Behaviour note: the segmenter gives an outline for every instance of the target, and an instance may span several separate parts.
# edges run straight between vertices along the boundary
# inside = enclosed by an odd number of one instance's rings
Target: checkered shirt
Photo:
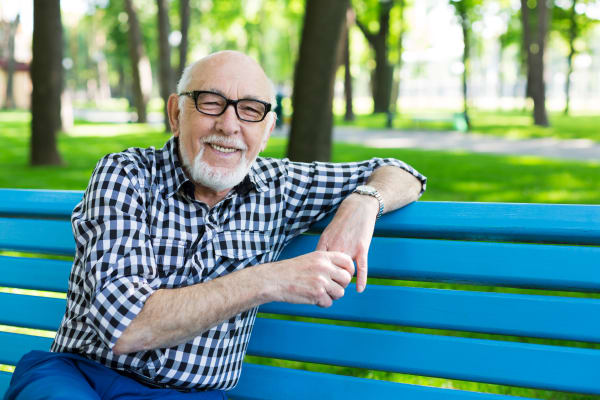
[[[209,281],[240,269],[276,260],[287,243],[317,221],[336,209],[342,200],[367,179],[375,168],[384,165],[394,165],[409,171],[425,185],[425,178],[405,163],[391,159],[376,159],[355,163],[302,163],[259,157],[244,180],[221,201],[212,208],[194,199],[192,182],[186,177],[179,160],[177,139],[171,138],[162,149],[131,148],[119,153],[106,156],[96,166],[82,201],[73,209],[72,224],[76,245],[76,254],[69,282],[67,309],[51,351],[77,353],[108,366],[166,386],[182,389],[230,389],[236,385],[257,311],[253,308],[232,317],[191,340],[176,346],[115,356],[112,350],[119,337],[141,310],[147,298],[160,288],[175,288]]]

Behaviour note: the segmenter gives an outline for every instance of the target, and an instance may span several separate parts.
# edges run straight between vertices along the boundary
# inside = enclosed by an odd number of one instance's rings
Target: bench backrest
[[[419,202],[383,217],[377,224],[368,261],[370,282],[365,292],[357,295],[352,284],[345,296],[329,308],[272,303],[261,307],[248,350],[252,363],[246,363],[239,385],[230,393],[233,398],[379,398],[383,396],[417,399],[497,399],[514,397],[399,383],[395,380],[428,384],[428,378],[399,376],[394,373],[578,393],[600,394],[600,299],[593,293],[600,289],[600,206],[472,203]],[[48,349],[65,309],[65,294],[71,265],[70,260],[52,260],[43,255],[73,256],[74,246],[69,219],[71,211],[82,196],[82,192],[0,189],[0,250],[39,254],[0,255],[0,287],[62,292],[54,297],[45,293],[22,294],[14,289],[0,290],[0,362],[7,371],[30,349]],[[282,259],[314,250],[319,236],[309,233],[298,238],[285,249]],[[263,358],[298,361],[313,371],[295,369],[299,364],[261,365]],[[10,372],[0,372],[0,395],[10,380]],[[324,228],[326,221],[315,226],[313,234]],[[462,382],[452,382],[453,386],[470,387]],[[43,331],[24,331],[13,327],[23,327]],[[328,370],[319,364],[336,366]]]

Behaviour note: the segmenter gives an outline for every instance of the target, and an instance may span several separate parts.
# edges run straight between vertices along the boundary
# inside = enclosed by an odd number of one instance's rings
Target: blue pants
[[[12,377],[10,385],[3,400],[31,400],[46,399],[50,400],[93,399],[145,400],[156,399],[165,399],[172,400],[181,399],[222,400],[226,399],[224,392],[219,390],[199,392],[180,392],[173,389],[151,388],[131,378],[124,376],[109,368],[99,363],[75,354],[33,351],[26,354],[19,362]]]

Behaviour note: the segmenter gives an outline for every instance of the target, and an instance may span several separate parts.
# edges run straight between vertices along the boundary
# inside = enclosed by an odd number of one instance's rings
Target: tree
[[[6,80],[6,94],[4,108],[7,109],[11,109],[15,108],[13,81],[16,63],[15,56],[15,37],[17,29],[20,23],[20,16],[18,13],[15,20],[7,23],[8,47],[7,55],[8,57],[7,61]]]
[[[569,50],[567,57],[567,71],[565,85],[565,97],[566,101],[565,105],[564,114],[568,114],[570,106],[571,77],[573,72],[573,60],[578,51],[576,44],[578,39],[582,37],[585,33],[591,29],[598,20],[590,19],[584,12],[578,11],[579,6],[585,6],[587,0],[570,0],[570,4],[567,9],[560,6],[565,3],[557,3],[552,15],[553,23],[553,29],[557,31],[562,38],[567,42]]]
[[[344,35],[344,83],[345,105],[345,112],[344,121],[353,121],[355,118],[353,107],[352,80],[350,58],[350,39],[349,30],[350,26],[348,24],[345,30]]]
[[[168,117],[167,104],[169,96],[174,90],[174,82],[171,64],[171,51],[169,41],[169,35],[171,30],[168,13],[167,0],[157,0],[158,10],[159,46],[159,54],[158,58],[159,70],[159,77],[160,94],[163,100],[163,110],[165,131],[170,133],[170,126]]]
[[[521,0],[521,14],[523,29],[523,46],[526,59],[527,71],[527,96],[533,99],[534,107],[533,116],[535,125],[544,126],[549,126],[545,103],[544,62],[544,55],[549,25],[550,6],[548,3],[552,0],[539,0],[535,1]]]
[[[356,24],[364,35],[375,54],[375,67],[372,78],[372,91],[374,103],[374,113],[390,112],[390,106],[393,76],[393,68],[388,59],[388,42],[390,23],[390,12],[395,4],[395,0],[379,0],[378,7],[379,7],[378,20],[379,29],[374,33],[370,31],[365,23],[357,15]]]
[[[481,4],[481,0],[451,0],[450,3],[454,9],[460,24],[463,36],[463,46],[462,62],[463,66],[462,83],[463,107],[463,115],[468,129],[471,129],[470,119],[468,115],[468,82],[470,70],[470,56],[472,29],[471,27],[474,21],[477,17],[477,7]]]
[[[349,4],[348,0],[331,0],[327,1],[313,0],[307,0],[299,54],[294,79],[294,90],[292,99],[294,110],[291,125],[290,138],[288,143],[287,156],[293,160],[306,162],[315,160],[329,161],[331,156],[332,131],[333,117],[332,113],[333,91],[338,52],[343,29],[346,19],[346,14]]]
[[[60,119],[60,111],[62,84],[62,55],[63,51],[62,28],[60,8],[60,0],[34,0],[34,23],[32,43],[33,57],[31,63],[32,95],[31,108],[32,120],[31,125],[30,164],[35,165],[57,165],[62,164],[62,159],[58,151],[56,140],[57,132],[61,124]]]
[[[189,33],[190,19],[190,0],[180,0],[180,26],[181,40],[179,46],[179,64],[177,74],[177,79],[179,79],[183,73],[185,67],[187,62],[187,54],[189,42],[188,37]]]
[[[129,50],[133,79],[133,92],[134,102],[137,112],[138,118],[138,122],[147,122],[147,114],[146,107],[151,87],[151,77],[150,64],[144,50],[140,26],[132,0],[125,0],[125,9],[127,13],[129,29],[128,28]]]

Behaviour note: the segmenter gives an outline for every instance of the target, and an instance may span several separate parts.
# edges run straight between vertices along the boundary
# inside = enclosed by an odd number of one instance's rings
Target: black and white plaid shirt
[[[257,309],[252,309],[235,316],[188,342],[176,346],[117,356],[111,350],[122,333],[139,312],[150,295],[158,289],[181,287],[211,280],[243,268],[275,260],[289,241],[335,209],[343,199],[368,178],[374,169],[382,165],[395,165],[412,173],[425,184],[425,178],[405,163],[391,159],[373,159],[365,162],[338,164],[314,162],[310,164],[258,157],[246,178],[220,202],[212,208],[194,199],[192,182],[186,177],[179,161],[177,140],[172,138],[163,149],[131,149],[104,157],[96,167],[82,201],[73,211],[72,224],[77,248],[69,283],[67,309],[51,351],[78,353],[114,369],[126,371],[156,383],[183,389],[230,389],[237,383]]]

